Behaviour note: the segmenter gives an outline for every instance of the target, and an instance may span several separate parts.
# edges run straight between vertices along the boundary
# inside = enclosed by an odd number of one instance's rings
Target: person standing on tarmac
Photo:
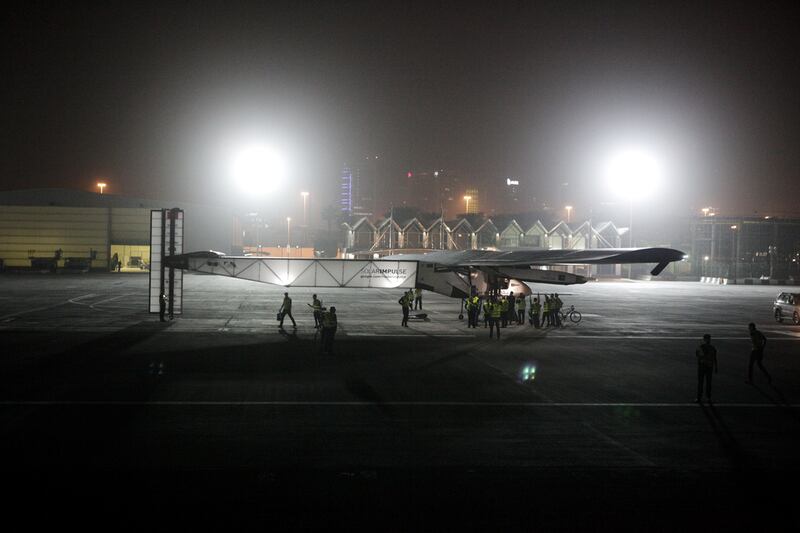
[[[497,327],[497,338],[500,339],[500,303],[493,295],[486,304],[486,314],[489,318],[489,337],[490,339],[494,337],[494,331]]]
[[[518,325],[524,325],[525,320],[526,302],[524,296],[520,296],[517,300],[517,321]]]
[[[531,319],[531,323],[536,329],[540,329],[540,319],[541,305],[538,298],[533,298],[529,311],[529,315]]]
[[[516,321],[516,298],[514,295],[513,291],[510,293],[508,299],[507,320],[512,326]]]
[[[281,316],[280,321],[279,328],[283,329],[284,318],[288,315],[291,320],[293,324],[293,328],[296,329],[296,324],[295,320],[292,315],[291,311],[292,307],[292,301],[287,292],[285,292],[283,301],[279,312]]]
[[[335,307],[331,305],[330,309],[322,314],[322,336],[321,349],[325,354],[334,355],[333,347],[335,336],[338,326],[338,321]]]
[[[489,307],[490,301],[488,297],[483,301],[482,307],[484,315],[484,328],[487,328],[490,323],[490,318],[491,312]]]
[[[415,311],[418,307],[421,311],[422,309],[422,289],[420,288],[416,288],[415,290],[414,307]]]
[[[508,298],[502,296],[499,302],[500,310],[501,316],[500,314],[501,327],[506,329],[508,320],[508,312],[509,308],[508,303]]]
[[[696,350],[696,356],[698,364],[698,374],[697,391],[695,403],[701,403],[704,385],[705,383],[705,392],[708,402],[711,403],[711,391],[712,377],[713,373],[718,373],[718,367],[717,352],[714,346],[710,344],[711,336],[708,334],[703,334],[703,343]]]
[[[398,301],[398,302],[402,307],[403,318],[402,319],[401,326],[408,327],[409,314],[411,301],[410,302],[408,293],[404,293]]]
[[[490,317],[489,324],[490,334],[490,338],[493,338],[493,332],[496,327],[497,333],[497,337],[499,340],[500,336],[501,321],[503,314],[502,307],[502,303],[494,298],[491,299],[489,306]]]
[[[542,327],[546,328],[551,326],[550,325],[551,316],[550,311],[550,301],[549,296],[545,294],[544,298],[542,320]]]
[[[161,293],[159,297],[159,314],[161,322],[167,322],[165,317],[167,306],[167,298],[165,294]]]
[[[557,327],[563,327],[563,323],[561,314],[561,310],[563,306],[563,302],[557,293],[554,294],[555,304],[555,311],[554,316],[556,323]]]
[[[748,370],[748,378],[746,382],[748,384],[753,384],[753,369],[754,363],[757,363],[759,368],[766,375],[769,385],[772,380],[771,376],[763,365],[764,350],[767,340],[763,333],[761,331],[757,330],[755,324],[751,322],[748,326],[752,345],[752,349],[750,355]]]
[[[307,304],[312,308],[315,324],[315,329],[322,327],[322,316],[323,308],[321,300],[319,300],[316,294],[312,294],[312,304]]]
[[[468,324],[468,328],[474,327],[476,315],[475,310],[475,304],[472,296],[466,299],[466,305]]]

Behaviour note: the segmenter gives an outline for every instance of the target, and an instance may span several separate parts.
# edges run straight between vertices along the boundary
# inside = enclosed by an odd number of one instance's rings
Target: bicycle
[[[579,311],[575,310],[574,305],[571,305],[569,309],[565,312],[561,312],[562,324],[568,320],[573,323],[577,324],[581,321],[582,317],[581,313]]]

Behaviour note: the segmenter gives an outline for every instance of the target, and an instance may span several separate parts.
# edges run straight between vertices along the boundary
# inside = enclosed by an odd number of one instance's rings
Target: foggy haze
[[[479,10],[460,3],[319,3],[274,2],[243,7],[174,6],[113,4],[17,5],[4,17],[4,57],[10,73],[3,88],[2,188],[61,187],[92,189],[97,178],[107,179],[112,194],[248,206],[226,175],[228,152],[239,143],[258,137],[281,149],[289,164],[289,184],[264,205],[275,208],[291,197],[297,215],[299,190],[311,190],[313,210],[334,202],[341,166],[371,153],[381,156],[390,179],[401,179],[407,171],[452,169],[485,189],[512,175],[539,198],[556,201],[559,182],[569,182],[577,217],[596,203],[616,201],[599,178],[601,162],[618,146],[641,145],[659,154],[667,169],[665,187],[641,211],[684,215],[707,204],[726,212],[797,212],[799,155],[796,148],[800,119],[796,21],[794,9],[746,4],[633,4],[499,3]]]

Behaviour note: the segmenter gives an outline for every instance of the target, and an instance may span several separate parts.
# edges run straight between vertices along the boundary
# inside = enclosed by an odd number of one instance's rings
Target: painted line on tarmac
[[[51,309],[70,303],[78,303],[79,300],[96,296],[96,294],[88,294],[63,301],[52,305],[29,309],[7,314],[0,317],[0,321],[10,318],[15,318],[27,314]]]
[[[654,340],[702,340],[702,335],[690,336],[661,336],[639,335],[599,335],[551,335],[543,338],[564,340],[569,339],[631,339]],[[744,337],[712,336],[712,340],[750,340],[749,336]],[[770,338],[769,341],[800,341],[800,337],[781,338]]]
[[[90,309],[94,309],[104,303],[113,301],[119,299],[137,295],[137,293],[126,293],[102,300],[93,303],[89,305]]]
[[[97,294],[89,293],[91,294],[87,294],[77,297],[68,300],[68,303],[70,303],[82,305],[88,305],[79,302],[83,300],[91,298],[97,296]]]
[[[768,330],[764,329],[769,333],[772,333],[790,336],[791,337],[800,338],[800,331],[797,332],[793,331],[770,330]]]
[[[460,334],[437,334],[433,333],[429,334],[394,334],[372,333],[365,333],[356,332],[352,333],[346,333],[346,336],[351,337],[390,337],[394,338],[415,337],[422,337],[426,338],[435,337],[460,338],[474,338],[476,335]]]
[[[656,402],[650,403],[634,402],[491,402],[427,401],[388,401],[384,402],[364,401],[177,401],[101,401],[79,400],[2,400],[0,406],[167,406],[229,407],[244,406],[277,406],[322,407],[327,406],[342,407],[377,406],[413,407],[460,407],[567,408],[573,407],[584,408],[632,407],[641,408],[696,408],[700,405],[706,406],[710,404]],[[800,406],[789,404],[757,403],[715,403],[712,407],[739,408],[787,408],[796,409]]]

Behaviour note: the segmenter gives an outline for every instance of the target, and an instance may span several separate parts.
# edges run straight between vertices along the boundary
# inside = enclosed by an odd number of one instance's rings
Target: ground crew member
[[[709,334],[704,334],[703,338],[703,342],[696,350],[696,354],[698,365],[698,375],[697,391],[695,403],[700,403],[702,399],[703,389],[705,383],[705,392],[709,403],[711,403],[711,393],[712,373],[718,373],[717,351],[710,343],[711,338]]]
[[[490,334],[490,338],[493,338],[493,332],[496,327],[497,330],[497,337],[499,340],[500,336],[501,317],[505,315],[502,314],[502,303],[496,300],[493,297],[489,304],[489,308],[490,318],[489,322]]]
[[[167,298],[165,294],[161,293],[159,297],[159,313],[161,323],[166,321],[165,315],[167,307]]]
[[[338,325],[335,307],[331,306],[330,309],[322,314],[322,339],[321,348],[323,353],[333,355],[333,345]]]
[[[321,300],[319,300],[316,294],[312,294],[312,304],[307,304],[312,308],[315,324],[315,328],[320,328],[322,325],[322,314],[323,308]]]
[[[550,327],[551,323],[550,302],[548,295],[545,295],[545,300],[543,306],[543,316],[542,314],[543,327]]]
[[[554,311],[555,324],[560,327],[563,327],[561,312],[563,306],[563,302],[558,295],[558,292],[553,295],[555,302],[555,313]]]
[[[279,311],[281,317],[279,327],[283,329],[284,318],[288,315],[291,320],[293,324],[293,328],[296,329],[296,323],[292,315],[291,311],[292,305],[292,301],[287,292],[285,292],[283,302]]]
[[[501,316],[500,317],[502,325],[501,324],[502,329],[507,327],[508,315],[508,311],[509,307],[508,304],[508,300],[506,297],[502,297],[499,303]]]
[[[534,298],[532,302],[530,307],[529,314],[531,320],[531,324],[536,328],[540,328],[540,320],[541,304],[538,298]]]
[[[507,310],[507,321],[513,325],[516,320],[516,299],[513,292],[510,292],[508,299]]]
[[[753,380],[753,369],[754,363],[757,363],[762,372],[766,375],[769,384],[771,384],[771,377],[765,368],[762,363],[766,342],[766,338],[763,333],[756,329],[755,324],[751,322],[748,327],[752,344],[752,348],[749,361],[748,372],[748,379],[745,383],[752,384]]]
[[[471,299],[471,303],[469,312],[470,322],[471,327],[477,328],[478,318],[480,312],[481,304],[479,295],[474,295]]]
[[[517,321],[518,325],[524,325],[525,318],[526,302],[524,296],[522,296],[517,299]]]
[[[410,301],[408,293],[404,293],[398,301],[398,302],[402,307],[403,318],[401,324],[404,327],[408,327],[408,323],[410,306]]]
[[[484,319],[484,328],[488,327],[488,326],[490,322],[490,317],[491,313],[489,307],[489,300],[488,298],[483,302],[482,309],[483,307]]]
[[[418,305],[420,310],[422,309],[422,289],[420,288],[416,288],[415,291],[414,306],[414,310],[416,310]]]

